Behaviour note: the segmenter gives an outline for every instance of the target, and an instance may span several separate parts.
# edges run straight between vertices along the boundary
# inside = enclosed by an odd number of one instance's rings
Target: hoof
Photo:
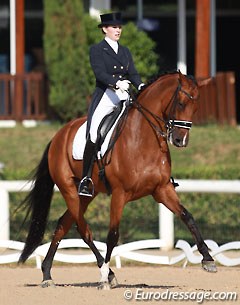
[[[100,285],[98,286],[98,290],[110,290],[111,288],[109,283],[107,282],[100,282]]]
[[[112,275],[109,275],[108,279],[110,287],[111,288],[116,288],[118,285],[118,283],[117,279],[114,274],[110,274]]]
[[[43,288],[52,287],[52,288],[56,288],[56,286],[54,282],[52,281],[54,280],[44,280],[46,281],[41,281],[43,282],[39,285]]]
[[[213,273],[217,272],[217,269],[216,265],[214,261],[202,261],[202,267],[205,271]]]

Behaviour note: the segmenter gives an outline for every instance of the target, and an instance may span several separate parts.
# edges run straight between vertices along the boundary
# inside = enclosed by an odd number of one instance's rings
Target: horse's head
[[[197,109],[198,103],[197,105],[198,96],[199,96],[197,83],[193,77],[186,76],[179,72],[175,86],[175,90],[171,97],[170,102],[166,104],[166,107],[164,111],[164,118],[166,122],[167,132],[168,139],[170,143],[178,147],[185,147],[188,145],[189,137],[189,131],[192,125],[192,118]]]
[[[178,147],[186,147],[189,139],[189,131],[192,125],[192,118],[198,107],[199,89],[202,86],[208,83],[211,79],[209,79],[197,82],[192,76],[183,75],[179,70],[178,72],[165,74],[147,86],[144,90],[143,94],[140,95],[139,102],[135,103],[136,107],[143,115],[150,125],[155,131],[158,134],[168,139],[170,143]]]
[[[197,110],[198,106],[199,91],[199,87],[205,84],[208,81],[197,82],[193,77],[184,75],[179,71],[178,74],[178,84],[176,85],[176,89],[169,104],[167,105],[166,112],[164,115],[165,119],[167,122],[167,133],[169,142],[174,145],[178,147],[185,147],[188,145],[189,137],[189,131],[192,125],[192,119],[194,114]]]

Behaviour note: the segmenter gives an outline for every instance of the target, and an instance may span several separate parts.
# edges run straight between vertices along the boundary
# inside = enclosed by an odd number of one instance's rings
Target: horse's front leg
[[[114,248],[117,244],[119,239],[119,226],[121,219],[123,210],[125,203],[124,199],[120,196],[113,193],[111,201],[110,218],[110,223],[109,230],[107,238],[107,250],[105,259],[103,264],[100,269],[101,275],[100,284],[99,289],[103,289],[108,290],[108,289],[116,287],[118,284],[117,280],[114,274],[110,268],[109,269],[109,264],[111,259],[111,255]]]
[[[181,218],[181,219],[185,224],[193,236],[195,240],[197,247],[199,251],[203,256],[202,265],[203,269],[209,272],[216,272],[217,270],[215,263],[212,257],[209,253],[208,247],[204,241],[196,223],[191,213],[188,212],[186,208],[181,205],[179,199],[173,186],[171,182],[170,182],[165,186],[157,189],[154,194],[154,199],[158,202],[162,203],[174,213]]]
[[[214,261],[212,257],[209,253],[208,248],[202,237],[200,232],[191,213],[189,213],[182,205],[182,210],[180,216],[181,219],[186,225],[189,229],[193,236],[196,242],[199,251],[202,255],[203,256],[202,265],[203,269],[209,272],[217,272],[217,269]]]
[[[118,284],[117,280],[114,273],[109,267],[109,265],[111,257],[112,252],[114,248],[117,244],[119,237],[119,228],[117,225],[117,227],[110,229],[107,238],[107,251],[105,259],[101,267],[100,266],[100,271],[101,275],[99,289],[109,290],[111,288],[115,288]]]

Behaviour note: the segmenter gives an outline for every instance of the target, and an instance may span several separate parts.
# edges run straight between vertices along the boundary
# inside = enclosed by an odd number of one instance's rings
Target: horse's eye
[[[178,106],[180,110],[184,110],[185,108],[185,103],[184,103],[181,101],[179,101],[178,104]]]

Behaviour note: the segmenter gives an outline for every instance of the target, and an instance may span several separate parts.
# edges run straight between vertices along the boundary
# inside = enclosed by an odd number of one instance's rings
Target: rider
[[[90,61],[96,80],[96,86],[88,112],[86,140],[86,144],[83,157],[83,171],[78,193],[83,196],[93,196],[92,191],[90,191],[89,187],[92,182],[91,178],[93,166],[96,154],[97,129],[103,118],[112,111],[121,100],[125,100],[129,97],[128,90],[131,82],[139,91],[144,84],[134,65],[131,53],[127,47],[121,46],[118,42],[122,32],[122,21],[120,12],[114,12],[100,15],[101,22],[98,26],[102,31],[105,37],[100,43],[91,46],[90,51]]]

